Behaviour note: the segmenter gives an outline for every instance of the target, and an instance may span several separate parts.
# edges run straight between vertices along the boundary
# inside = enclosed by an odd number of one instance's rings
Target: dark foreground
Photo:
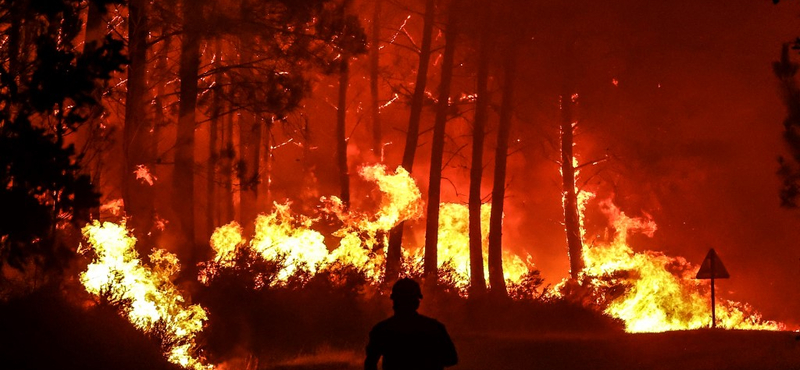
[[[800,342],[796,338],[798,334],[793,332],[739,331],[713,330],[701,330],[646,334],[600,334],[580,337],[575,335],[563,336],[556,335],[540,336],[463,335],[454,339],[458,348],[461,361],[459,365],[450,369],[459,370],[547,369],[679,369],[683,370],[704,369],[800,369]],[[314,355],[302,356],[277,366],[263,367],[267,369],[292,369],[296,370],[325,369],[360,369],[360,351],[340,351],[325,349]]]
[[[430,307],[447,307],[446,312],[433,310],[429,315],[444,319],[459,353],[460,363],[452,370],[571,369],[660,369],[701,370],[739,369],[746,370],[800,369],[800,333],[788,332],[701,330],[647,334],[624,334],[619,323],[593,311],[564,302],[543,303],[510,301],[505,302],[455,301],[436,304],[436,297],[431,297]],[[202,339],[210,362],[225,370],[343,370],[360,369],[364,356],[364,347],[370,327],[388,315],[385,299],[360,303],[358,299],[346,300],[337,290],[313,290],[307,287],[304,291],[260,292],[264,300],[242,298],[227,292],[224,296],[237,310],[223,310],[209,304],[210,320]],[[167,363],[161,353],[158,335],[140,333],[111,306],[106,304],[80,305],[86,299],[66,300],[60,291],[44,290],[0,305],[0,369],[19,370],[71,369],[90,370],[181,370],[177,366]]]

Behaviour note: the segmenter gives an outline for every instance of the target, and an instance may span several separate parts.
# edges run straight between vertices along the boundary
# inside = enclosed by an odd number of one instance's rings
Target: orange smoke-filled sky
[[[720,297],[750,303],[770,318],[798,324],[800,308],[800,213],[779,208],[776,157],[784,152],[781,134],[785,110],[780,100],[776,78],[772,76],[771,63],[779,57],[781,44],[800,36],[800,7],[794,3],[708,1],[646,2],[619,1],[608,4],[585,4],[573,16],[580,20],[577,52],[582,71],[583,128],[575,150],[586,161],[609,155],[611,159],[591,169],[600,198],[613,194],[618,205],[630,215],[650,214],[660,228],[652,239],[637,237],[630,240],[634,250],[653,249],[700,264],[709,248],[716,248],[731,274],[731,279],[718,283]],[[516,245],[530,251],[550,282],[567,274],[568,267],[558,218],[557,169],[539,159],[537,150],[524,150],[517,181],[512,183],[511,208],[526,215],[507,232]],[[532,90],[522,109],[533,111],[531,122],[546,121],[552,127],[556,126],[552,112],[537,112],[548,98],[554,105],[554,91],[539,85],[557,86],[556,82],[532,72],[527,90]],[[604,219],[589,207],[589,232],[601,233]],[[561,42],[556,34],[543,37],[542,44]],[[535,60],[555,66],[545,55],[535,55]]]
[[[617,205],[630,216],[651,215],[659,227],[653,238],[634,236],[629,239],[634,250],[657,250],[699,265],[710,247],[716,249],[732,277],[718,284],[719,297],[750,303],[768,318],[800,325],[800,212],[779,208],[776,158],[785,151],[781,136],[785,111],[770,64],[780,56],[781,45],[800,36],[800,2],[786,1],[774,6],[771,1],[682,0],[667,2],[622,0],[607,2],[571,1],[531,8],[532,36],[521,53],[513,133],[514,153],[509,160],[504,246],[521,253],[530,253],[549,284],[568,276],[568,262],[562,218],[559,171],[554,161],[558,156],[558,95],[563,82],[564,66],[569,64],[561,52],[568,40],[574,40],[573,70],[580,101],[576,152],[581,162],[607,157],[607,161],[586,169],[581,177],[600,200],[613,196]],[[409,108],[400,101],[382,111],[387,139],[386,164],[392,167],[400,163]],[[333,130],[314,132],[320,195],[338,194],[333,163]],[[370,162],[367,124],[359,117],[367,112],[351,105],[348,125],[353,127],[349,150],[352,174],[360,161]],[[467,201],[467,150],[445,168],[444,201]],[[275,162],[273,181],[275,199],[296,197],[294,183],[303,177],[295,161]],[[432,112],[426,109],[413,175],[426,196]],[[468,64],[474,56],[465,40],[459,55],[467,67],[457,69],[454,95],[474,93]],[[496,120],[494,111],[485,153],[484,194],[490,195]],[[604,237],[606,222],[594,202],[587,209],[588,240]],[[449,136],[466,143],[472,111],[464,112],[465,119],[450,121]],[[335,112],[325,103],[308,102],[311,118],[333,123]],[[387,44],[382,50],[382,65],[397,67],[400,51]],[[354,100],[368,102],[367,83],[363,80],[350,91]],[[335,91],[335,84],[324,82],[315,91],[316,96]],[[384,25],[387,29],[405,20],[404,14],[397,14]],[[419,245],[424,224],[410,225]],[[413,16],[407,24],[412,31],[421,21]],[[438,77],[433,77],[428,90],[437,92]],[[438,76],[439,66],[433,64],[430,74]],[[298,155],[276,151],[275,157]],[[353,192],[361,191],[357,181]],[[414,69],[412,63],[400,67]],[[498,103],[500,93],[494,83]]]

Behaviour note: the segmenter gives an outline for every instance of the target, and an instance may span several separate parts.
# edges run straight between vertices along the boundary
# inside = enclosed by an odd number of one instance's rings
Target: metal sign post
[[[716,328],[715,291],[715,279],[726,279],[730,277],[729,274],[713,248],[710,249],[701,266],[696,276],[696,279],[711,279],[711,300],[712,322],[712,328]]]

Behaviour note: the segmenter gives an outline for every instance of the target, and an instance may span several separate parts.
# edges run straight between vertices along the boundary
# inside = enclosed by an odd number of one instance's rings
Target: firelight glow
[[[332,234],[340,239],[339,245],[329,249],[322,233],[314,229],[317,219],[292,213],[290,204],[276,204],[273,213],[259,215],[255,221],[255,233],[250,240],[245,239],[243,228],[235,222],[216,228],[209,242],[216,255],[207,263],[197,279],[208,285],[221,268],[235,266],[237,252],[247,249],[251,257],[280,263],[281,267],[271,285],[283,285],[299,272],[311,276],[324,270],[346,266],[357,268],[375,285],[381,284],[388,231],[401,222],[420,218],[422,214],[421,194],[414,181],[401,166],[391,173],[382,165],[364,166],[358,174],[377,186],[382,194],[379,209],[372,214],[347,209],[337,197],[322,198],[321,213],[334,216],[342,222],[341,228]],[[632,231],[651,236],[657,230],[652,218],[630,218],[607,199],[599,204],[614,231],[612,242],[585,245],[583,257],[587,267],[580,273],[582,284],[607,315],[623,320],[627,332],[655,332],[701,328],[709,325],[709,302],[702,283],[692,278],[698,269],[679,257],[675,258],[656,252],[634,252],[626,241]],[[196,353],[195,337],[203,328],[206,317],[205,309],[197,305],[189,305],[170,279],[179,269],[177,258],[168,252],[156,249],[150,257],[152,267],[144,266],[133,247],[137,241],[123,225],[95,221],[82,230],[97,257],[81,276],[81,281],[89,292],[96,295],[110,294],[133,303],[123,309],[131,322],[139,329],[149,333],[159,323],[164,323],[170,344],[165,354],[170,361],[187,368],[204,369],[211,368]],[[449,269],[455,285],[463,296],[467,295],[470,280],[468,238],[468,210],[465,205],[444,203],[440,206],[438,267]],[[748,305],[724,300],[717,305],[719,327],[736,329],[783,330],[783,324],[765,320]],[[524,275],[534,268],[529,256],[526,260],[505,250],[503,263],[505,279],[509,285],[520,282]],[[418,269],[424,261],[421,248],[403,250],[407,266]],[[485,260],[486,255],[490,205],[482,206],[482,240]],[[595,195],[582,190],[579,210],[582,218],[588,203]],[[567,282],[561,282],[550,295],[551,299],[564,299],[561,290]]]
[[[150,256],[151,268],[143,264],[134,247],[137,239],[121,224],[95,221],[82,229],[83,234],[87,239],[95,256],[92,262],[80,276],[80,280],[88,292],[98,296],[108,296],[110,301],[118,303],[130,322],[140,330],[150,333],[160,329],[164,338],[162,347],[168,360],[185,368],[200,370],[213,368],[196,354],[197,348],[195,338],[202,330],[207,319],[205,310],[198,305],[190,305],[170,279],[180,270],[177,258],[171,253],[158,249],[154,250]]]
[[[313,230],[315,220],[304,216],[291,214],[289,205],[276,205],[276,210],[268,215],[260,215],[256,221],[255,229],[256,237],[248,243],[245,239],[242,228],[234,223],[219,227],[212,236],[211,244],[216,253],[214,260],[219,267],[231,266],[236,248],[244,246],[257,252],[263,260],[272,261],[283,259],[284,265],[275,284],[283,284],[295,272],[301,271],[312,274],[332,268],[346,266],[354,267],[365,274],[376,285],[381,283],[384,266],[388,232],[401,222],[420,219],[423,210],[420,190],[406,170],[399,166],[392,174],[383,165],[363,166],[359,172],[363,179],[376,184],[382,195],[378,209],[372,214],[346,208],[337,197],[323,198],[321,212],[335,217],[342,222],[342,226],[332,234],[340,239],[339,244],[330,249],[323,244],[324,238],[320,232]],[[465,297],[470,281],[468,239],[468,209],[465,204],[443,203],[440,208],[438,254],[438,266],[451,269],[455,285]],[[516,283],[533,267],[528,255],[528,262],[508,251],[504,251],[504,276],[509,283]],[[422,248],[404,249],[403,259],[412,267],[420,268],[424,262]],[[490,204],[484,204],[482,208],[482,241],[485,261],[487,257]],[[212,264],[202,273],[201,280],[207,283],[216,273]],[[484,263],[484,273],[488,275],[488,263]]]

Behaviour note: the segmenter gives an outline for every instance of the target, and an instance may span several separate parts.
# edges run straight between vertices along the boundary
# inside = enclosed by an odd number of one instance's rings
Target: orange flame
[[[273,284],[282,284],[300,270],[313,275],[319,271],[336,266],[353,266],[364,272],[373,281],[379,281],[383,268],[383,256],[386,251],[378,247],[387,245],[386,233],[402,221],[419,218],[422,214],[421,194],[413,179],[401,166],[390,174],[384,165],[362,166],[359,173],[363,178],[376,184],[383,195],[379,208],[373,216],[347,209],[338,197],[322,198],[321,212],[335,216],[342,222],[342,227],[332,234],[341,240],[331,252],[324,242],[324,236],[312,228],[317,220],[301,215],[293,215],[288,204],[275,204],[275,211],[268,215],[259,215],[256,221],[254,238],[248,243],[244,241],[241,227],[234,223],[218,228],[212,236],[211,243],[216,253],[215,262],[222,266],[230,265],[238,247],[245,245],[263,259],[269,261],[282,261],[283,266]],[[206,268],[200,279],[206,283],[215,274]]]
[[[85,272],[81,273],[80,280],[88,292],[95,295],[109,295],[114,303],[130,302],[123,305],[123,310],[129,321],[142,331],[152,332],[158,328],[163,331],[165,352],[168,361],[186,368],[197,369],[212,369],[197,355],[196,336],[203,329],[204,323],[207,319],[205,310],[198,305],[189,305],[170,279],[180,269],[176,256],[163,250],[154,250],[150,257],[152,267],[144,266],[135,249],[136,238],[129,233],[124,224],[95,221],[82,230],[96,256]]]
[[[440,268],[446,265],[453,269],[456,287],[460,289],[462,295],[466,295],[470,281],[469,240],[469,210],[466,205],[451,203],[445,203],[440,206],[438,244],[438,263]],[[504,278],[509,282],[518,282],[531,267],[518,256],[509,252],[508,250],[504,250],[503,266]],[[491,204],[482,204],[481,211],[481,229],[484,266],[484,275],[488,277],[488,244],[489,220],[491,213]],[[417,253],[417,257],[422,262],[422,252],[420,249]]]
[[[142,181],[152,187],[157,179],[158,178],[153,175],[147,166],[143,164],[139,164],[141,165],[137,165],[136,169],[134,172],[136,179]]]
[[[258,215],[255,224],[255,234],[249,245],[252,250],[257,253],[266,261],[284,259],[284,263],[273,284],[279,284],[287,282],[292,275],[299,270],[304,270],[314,274],[324,261],[328,254],[323,235],[310,228],[314,220],[304,216],[293,216],[288,204],[275,204],[276,211],[268,215]]]
[[[635,231],[651,237],[658,228],[648,214],[643,218],[630,218],[609,200],[600,202],[601,211],[608,217],[614,231],[613,240],[606,244],[591,245],[584,249],[586,268],[582,271],[584,285],[591,287],[607,315],[623,320],[627,332],[658,332],[701,328],[710,326],[710,297],[705,283],[693,278],[699,269],[680,257],[670,257],[655,251],[634,252],[627,242],[627,236]],[[776,322],[763,320],[761,315],[745,304],[729,301],[716,303],[717,326],[729,329],[781,330],[785,326]],[[621,290],[621,294],[607,293]]]
[[[312,229],[316,220],[303,216],[292,215],[288,205],[275,205],[276,209],[271,215],[260,215],[256,222],[256,236],[248,243],[243,239],[241,227],[234,222],[217,229],[212,236],[211,244],[216,253],[214,261],[218,266],[231,266],[237,249],[245,245],[266,261],[283,260],[284,266],[275,282],[280,284],[300,270],[312,275],[330,268],[346,266],[354,267],[376,284],[381,280],[384,266],[388,232],[402,221],[419,219],[422,215],[423,205],[419,189],[406,170],[399,166],[392,174],[383,165],[363,166],[358,172],[364,179],[376,184],[382,195],[378,210],[372,215],[346,208],[338,197],[322,198],[321,212],[336,217],[343,225],[332,235],[341,239],[335,248],[326,248],[322,234]],[[465,295],[469,282],[468,211],[467,206],[456,204],[443,204],[440,209],[438,262],[440,267],[450,266],[456,285]],[[504,255],[504,275],[508,281],[518,281],[528,271],[531,264],[523,262],[521,258],[506,251]],[[418,266],[424,262],[421,248],[411,249],[405,248],[403,257],[412,264]],[[487,245],[490,205],[482,206],[483,243],[485,251]],[[206,284],[214,275],[214,271],[207,266],[200,278]]]

